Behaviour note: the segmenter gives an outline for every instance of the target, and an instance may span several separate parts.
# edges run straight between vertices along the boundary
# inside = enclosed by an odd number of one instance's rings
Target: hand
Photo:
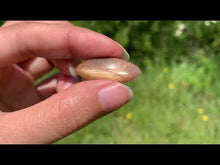
[[[95,120],[113,111],[129,101],[132,97],[132,91],[126,86],[117,82],[106,80],[95,80],[79,82],[71,76],[72,68],[77,64],[80,59],[84,60],[99,57],[109,57],[122,58],[127,55],[123,48],[114,41],[106,36],[84,28],[75,26],[66,21],[7,21],[0,29],[0,126],[0,143],[52,143],[80,129]],[[59,68],[59,73],[49,78],[36,86],[34,82],[55,67]]]

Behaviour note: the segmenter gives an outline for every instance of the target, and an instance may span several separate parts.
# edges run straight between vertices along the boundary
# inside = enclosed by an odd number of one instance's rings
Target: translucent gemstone
[[[135,65],[127,61],[121,59],[115,58],[102,58],[98,59],[93,59],[85,61],[81,63],[75,68],[77,75],[81,76],[82,78],[87,80],[100,79],[107,79],[117,81],[123,83],[130,81],[135,78],[141,74],[141,70]]]

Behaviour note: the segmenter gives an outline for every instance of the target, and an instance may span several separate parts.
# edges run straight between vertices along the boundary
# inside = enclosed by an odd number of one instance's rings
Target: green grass
[[[210,57],[207,61],[201,60],[194,63],[186,61],[178,64],[175,63],[169,66],[162,64],[153,64],[147,60],[146,62],[148,67],[139,78],[126,84],[132,88],[134,92],[134,96],[133,100],[118,110],[94,122],[82,129],[55,143],[58,144],[101,144],[105,143],[110,144],[173,144],[183,143],[185,144],[208,143],[220,143],[220,120],[220,85],[218,68]],[[202,119],[202,115],[208,115],[209,119],[206,123]],[[132,115],[131,119],[126,119],[126,115],[128,112]],[[204,109],[204,113],[200,114],[198,110],[200,107]],[[163,72],[163,67],[168,67],[168,73]],[[174,86],[173,90],[168,87],[171,82]]]

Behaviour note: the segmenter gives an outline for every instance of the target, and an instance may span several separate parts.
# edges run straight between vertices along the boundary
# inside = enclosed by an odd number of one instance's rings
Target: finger
[[[70,70],[74,70],[73,69],[69,69],[69,67],[73,67],[74,64],[74,66],[79,62],[76,62],[72,60],[54,60],[54,66],[50,65],[52,64],[51,61],[53,60],[47,60],[44,58],[38,57],[28,60],[24,61],[18,64],[23,70],[27,72],[32,76],[34,80],[36,80],[51,70],[55,66],[63,73],[67,75],[71,75],[71,74]],[[72,24],[68,21],[31,21],[34,22],[38,22],[52,24],[57,24],[70,25]],[[1,27],[5,27],[13,25],[19,23],[26,22],[24,21],[6,21],[4,25]],[[30,21],[25,21],[28,22],[32,22]]]
[[[66,89],[67,88],[71,87],[72,85],[77,83],[81,81],[80,80],[71,76],[67,76],[63,74],[59,74],[58,77],[57,85],[56,88],[57,92],[60,92]]]
[[[38,95],[39,96],[41,100],[43,100],[51,96],[56,93],[57,93],[56,86],[57,88],[57,80],[58,76],[57,74],[45,80],[36,86],[36,88]]]
[[[75,84],[59,93],[54,95],[46,100],[29,108],[14,112],[5,114],[0,117],[1,138],[0,143],[52,143],[78,130],[86,125],[102,116],[107,114],[118,108],[129,101],[132,97],[132,93],[130,89],[126,86],[122,84],[115,82],[107,80],[94,80],[90,81],[87,81]]]
[[[6,27],[19,23],[24,22],[22,21],[7,21],[0,27]]]
[[[120,57],[124,56],[123,49],[119,44],[106,36],[87,29],[71,25],[65,25],[38,23],[26,23],[20,23],[12,26],[0,28],[0,50],[1,54],[0,59],[0,65],[1,67],[5,66],[38,56],[50,59],[73,59],[71,58],[86,59],[100,57]]]
[[[32,76],[34,80],[36,80],[45,74],[53,68],[53,66],[51,66],[51,62],[45,59],[40,57],[38,57],[28,60],[25,61],[18,64],[23,70],[27,72]],[[54,60],[54,62],[57,61],[55,66],[62,72],[67,75],[71,75],[70,74],[67,62],[69,62],[65,60]],[[38,22],[52,24],[56,24],[71,25],[71,23],[69,21],[31,21],[33,22]],[[7,21],[1,26],[4,27],[5,27],[17,24],[17,23],[21,23],[26,21],[24,21]],[[75,64],[77,64],[74,62],[70,62]],[[46,89],[44,88],[42,89],[44,89],[43,91]],[[32,22],[30,21],[25,22]]]
[[[34,58],[33,58],[29,60],[27,60],[18,64],[22,69],[30,74],[33,78],[35,80],[39,79],[39,78],[54,68],[48,60],[44,58],[38,57]]]
[[[36,89],[40,98],[43,100],[49,97],[58,92],[60,92],[76,83],[80,82],[79,81],[79,79],[72,77],[64,75],[60,73],[59,73],[45,80],[36,86]]]
[[[80,63],[80,60],[74,59],[70,60],[50,60],[52,64],[58,68],[60,72],[61,73],[62,73],[69,76],[77,77],[77,75],[76,75],[74,67]]]
[[[13,65],[8,67],[2,68],[0,68],[0,94],[1,102],[8,106],[11,111],[13,110],[17,110],[25,108],[39,102],[40,100],[35,88],[33,85],[34,81],[31,76],[22,70],[17,64],[13,64]]]
[[[17,24],[17,23],[28,22],[39,22],[43,23],[56,24],[72,24],[68,21],[7,21],[1,26],[4,27],[5,27]]]
[[[32,76],[35,81],[50,71],[55,67],[59,69],[60,72],[66,75],[76,77],[75,69],[73,68],[81,61],[77,60],[48,60],[44,58],[40,57],[36,57],[29,60],[24,61],[18,64],[21,68]]]

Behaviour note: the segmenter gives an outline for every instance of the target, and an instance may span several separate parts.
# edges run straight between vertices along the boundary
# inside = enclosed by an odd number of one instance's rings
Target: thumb
[[[118,108],[129,101],[132,97],[132,91],[126,86],[120,83],[112,81],[106,80],[92,80],[90,81],[86,81],[76,84],[56,94],[44,101],[31,107],[21,110],[9,113],[2,113],[0,116],[0,143],[52,143],[78,130],[84,126],[95,120],[100,117],[109,113]]]

